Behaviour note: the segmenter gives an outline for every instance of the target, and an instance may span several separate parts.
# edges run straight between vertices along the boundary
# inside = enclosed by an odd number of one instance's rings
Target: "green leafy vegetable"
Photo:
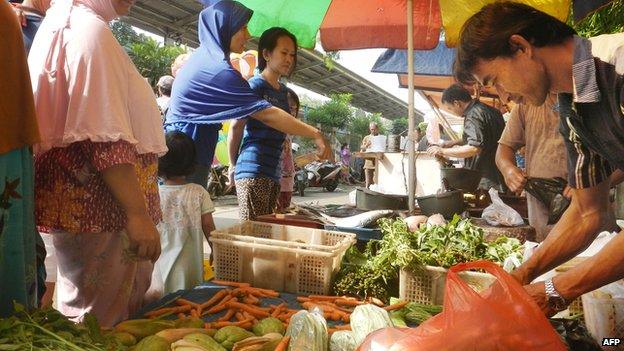
[[[84,324],[76,324],[56,310],[50,308],[35,310],[29,313],[21,304],[15,304],[13,316],[0,320],[0,350],[56,350],[79,351],[105,351],[126,350],[127,348],[111,335],[103,335],[94,316],[86,315]]]
[[[516,238],[501,237],[489,244],[485,241],[482,229],[472,224],[470,219],[464,219],[456,215],[448,224],[424,227],[415,232],[410,232],[405,222],[401,220],[380,219],[378,223],[383,234],[383,240],[369,242],[363,253],[354,248],[350,249],[343,259],[341,269],[334,278],[333,290],[336,294],[357,296],[364,298],[372,296],[387,302],[389,297],[398,294],[389,288],[397,280],[400,268],[415,272],[426,265],[448,268],[459,263],[485,259],[502,265],[509,257],[515,262],[521,262],[523,247]]]

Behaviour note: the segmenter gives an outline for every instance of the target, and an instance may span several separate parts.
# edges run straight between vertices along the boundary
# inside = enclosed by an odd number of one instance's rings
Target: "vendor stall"
[[[375,174],[374,183],[377,184],[376,190],[383,193],[407,195],[407,175],[409,158],[407,153],[403,152],[355,152],[352,156],[367,159],[375,159]],[[416,152],[416,196],[423,196],[436,193],[441,188],[440,165],[436,158],[424,152]]]

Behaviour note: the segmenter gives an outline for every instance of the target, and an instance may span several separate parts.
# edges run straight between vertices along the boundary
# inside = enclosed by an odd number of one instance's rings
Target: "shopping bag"
[[[404,351],[408,350],[421,351],[471,351],[523,351],[527,350],[538,351],[553,351],[566,350],[565,346],[542,312],[520,284],[500,267],[490,261],[477,261],[457,265],[449,269],[446,284],[443,311],[414,329],[384,329],[371,334],[360,347],[359,351]],[[490,287],[480,293],[476,292],[458,276],[459,272],[473,269],[481,269],[495,276],[496,280]]]
[[[489,194],[492,201],[492,204],[485,208],[482,213],[482,217],[489,225],[496,226],[519,226],[524,224],[524,221],[522,217],[516,210],[504,203],[498,194],[498,191],[491,187]]]

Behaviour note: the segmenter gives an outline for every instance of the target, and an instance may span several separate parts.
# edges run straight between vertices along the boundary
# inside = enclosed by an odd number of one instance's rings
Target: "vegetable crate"
[[[586,326],[589,332],[600,345],[602,345],[603,338],[624,338],[624,298],[613,298],[611,295],[595,291],[582,295],[584,318]],[[602,347],[603,349],[614,350],[624,350],[624,345]]]
[[[271,289],[278,291],[305,295],[330,293],[332,275],[340,268],[342,258],[347,249],[356,242],[355,234],[317,229],[248,221],[230,228],[213,231],[210,240],[212,244],[214,270],[216,279],[249,283],[256,287]]]
[[[441,267],[425,266],[424,269],[414,273],[409,272],[403,269],[400,272],[399,283],[400,281],[399,294],[401,299],[428,305],[442,305],[443,303],[446,279],[446,275],[448,270]],[[459,273],[459,276],[469,285],[478,291],[482,291],[495,281],[495,277],[487,273],[465,271]]]

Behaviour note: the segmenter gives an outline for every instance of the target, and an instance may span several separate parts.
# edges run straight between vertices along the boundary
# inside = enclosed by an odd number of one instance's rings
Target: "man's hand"
[[[517,194],[521,193],[525,186],[527,181],[526,176],[523,171],[519,168],[514,166],[510,166],[503,170],[502,174],[504,175],[505,182],[511,191]]]
[[[431,146],[427,149],[427,153],[432,156],[444,156],[443,149],[442,147],[438,146]]]
[[[226,185],[224,192],[224,193],[228,193],[236,186],[235,183],[235,167],[231,165],[228,168],[228,179],[225,185]]]
[[[136,254],[138,259],[143,260],[150,260],[154,263],[160,255],[161,250],[159,234],[151,218],[147,215],[136,215],[128,214],[126,229],[129,241],[129,249]]]
[[[362,143],[361,148],[362,151],[366,151],[366,149],[370,148],[372,142],[371,141],[369,138],[365,138]]]
[[[511,276],[518,282],[522,285],[525,285],[529,283],[526,270],[523,268],[526,266],[520,266],[512,272],[511,271]]]
[[[542,311],[547,317],[551,317],[557,313],[557,311],[551,308],[548,303],[548,298],[545,291],[545,284],[543,281],[532,284],[524,286],[526,291],[536,303]]]
[[[328,160],[332,162],[334,161],[334,154],[330,144],[329,144],[328,140],[323,137],[323,136],[319,134],[319,136],[314,139],[316,147],[317,147],[317,157],[321,160]]]

